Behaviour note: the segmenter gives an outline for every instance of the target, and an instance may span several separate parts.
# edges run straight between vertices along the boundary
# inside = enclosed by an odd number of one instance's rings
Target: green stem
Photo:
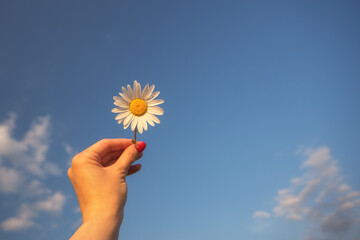
[[[136,140],[137,128],[135,128],[134,135],[134,139],[131,141],[135,144],[136,144]]]

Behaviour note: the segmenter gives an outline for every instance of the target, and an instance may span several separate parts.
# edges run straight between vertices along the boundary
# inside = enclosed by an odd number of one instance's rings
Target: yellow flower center
[[[136,116],[141,116],[145,114],[147,110],[147,103],[142,99],[137,98],[137,99],[132,100],[129,107],[131,113]]]

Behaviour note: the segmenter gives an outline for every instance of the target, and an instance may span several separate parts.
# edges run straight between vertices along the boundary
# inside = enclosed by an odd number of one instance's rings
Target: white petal
[[[149,98],[149,95],[150,97],[153,92],[155,87],[155,85],[152,85],[149,89],[147,94],[145,95],[143,99],[146,100]]]
[[[160,124],[160,120],[154,115],[150,113],[148,113],[148,118],[152,121],[156,123]]]
[[[138,98],[138,84],[136,80],[135,80],[133,84],[133,88],[134,98]]]
[[[134,119],[131,124],[131,130],[134,131],[137,125],[138,119],[138,117],[134,117]]]
[[[116,102],[120,102],[127,103],[127,101],[126,100],[122,98],[117,96],[113,96],[114,101]]]
[[[125,95],[130,99],[131,99],[131,97],[127,89],[128,88],[122,87],[122,90]]]
[[[127,89],[124,87],[122,87],[122,90],[125,95],[129,96]]]
[[[113,96],[113,99],[116,101],[123,101],[123,99],[117,96]]]
[[[119,93],[119,94],[123,99],[124,100],[129,103],[131,102],[131,99],[126,95],[128,94],[123,93]]]
[[[155,99],[147,103],[148,106],[155,106],[163,103],[165,101],[161,99]]]
[[[143,124],[141,119],[138,120],[137,128],[140,134],[142,134],[143,130]]]
[[[117,108],[113,108],[111,111],[111,112],[116,113],[120,113],[121,111],[121,110]]]
[[[140,98],[141,96],[141,87],[140,83],[137,83],[136,94],[137,98]]]
[[[161,108],[157,106],[151,106],[153,107],[148,107],[148,112],[152,114],[159,115],[163,115],[164,110]]]
[[[136,91],[137,87],[137,81],[135,80],[133,84],[133,94],[134,98],[137,98],[136,94],[137,90]]]
[[[154,122],[150,119],[145,120],[152,126],[154,127],[155,126]]]
[[[115,119],[116,120],[118,120],[126,118],[130,113],[129,111],[122,113],[117,115]]]
[[[128,108],[125,108],[118,107],[114,108],[110,111],[114,113],[119,113],[123,112],[128,111]]]
[[[128,93],[128,94],[131,99],[131,100],[135,99],[133,92],[133,91],[130,86],[131,85],[127,85]]]
[[[118,124],[121,124],[122,123],[124,119],[120,119],[119,121],[118,119]]]
[[[144,130],[147,131],[148,128],[147,125],[146,119],[143,117],[141,118]]]
[[[116,101],[115,100],[114,105],[118,106],[122,108],[127,108],[128,110],[129,106],[129,103],[128,103],[124,101]]]
[[[125,128],[126,130],[132,121],[134,117],[134,115],[130,114],[124,119],[124,124],[123,122],[124,126],[124,130]]]
[[[145,100],[149,102],[150,101],[151,101],[159,95],[161,93],[158,91],[156,92],[155,92]]]
[[[149,90],[149,86],[147,83],[143,90],[141,96],[142,99],[145,99],[144,96],[147,95],[147,94]]]
[[[144,118],[147,122],[148,123],[152,126],[155,126],[154,122],[153,122],[149,116],[149,113],[146,113],[144,116]]]

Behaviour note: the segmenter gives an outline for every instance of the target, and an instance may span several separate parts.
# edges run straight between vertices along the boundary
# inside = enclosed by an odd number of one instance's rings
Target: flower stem
[[[131,141],[135,144],[136,144],[136,140],[137,128],[135,128],[134,135],[134,139]]]

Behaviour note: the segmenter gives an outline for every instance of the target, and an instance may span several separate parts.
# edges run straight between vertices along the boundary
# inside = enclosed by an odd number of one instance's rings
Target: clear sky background
[[[142,159],[143,169],[137,174],[128,178],[129,192],[125,215],[119,239],[180,240],[256,239],[277,240],[330,239],[354,240],[360,238],[360,177],[359,173],[360,117],[360,5],[358,1],[150,1],[8,1],[0,0],[0,239],[67,239],[81,223],[81,216],[72,186],[66,175],[72,156],[102,138],[132,138],[132,132],[121,127],[114,119],[112,98],[126,85],[136,80],[142,84],[155,84],[165,102],[162,106],[166,113],[160,117],[161,124],[151,128],[138,138],[148,144]]]

